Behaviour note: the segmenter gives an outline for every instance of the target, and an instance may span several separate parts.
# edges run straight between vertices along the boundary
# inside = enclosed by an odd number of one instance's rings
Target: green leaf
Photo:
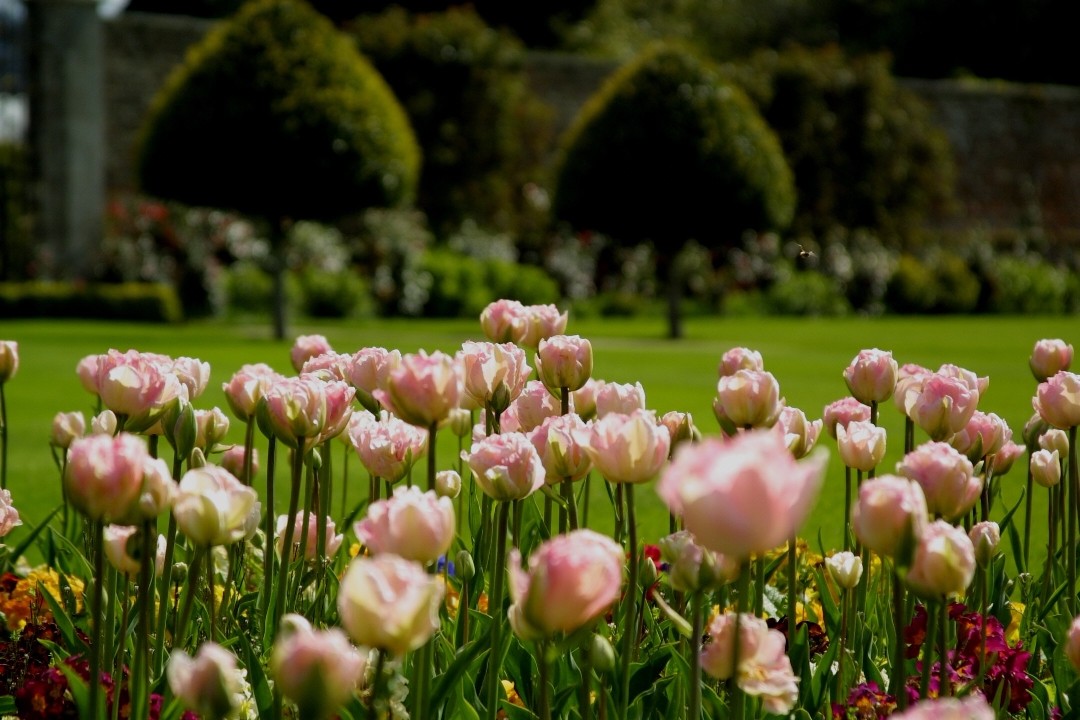
[[[633,663],[631,667],[630,690],[630,703],[632,704],[637,697],[650,689],[661,677],[668,663],[672,653],[670,646],[664,646],[656,650],[644,663]]]
[[[62,504],[55,508],[47,515],[43,521],[39,523],[16,545],[10,549],[10,557],[16,559],[23,555],[28,547],[34,542],[37,537],[48,525],[51,520],[64,508]]]
[[[66,612],[46,588],[39,581],[37,591],[44,599],[49,606],[55,621],[63,636],[66,647],[71,648],[73,652],[84,652],[87,648],[86,643],[81,640],[77,634],[73,623]]]
[[[78,716],[81,718],[89,718],[98,716],[96,712],[90,713],[90,707],[89,688],[87,682],[80,677],[73,668],[65,664],[61,663],[57,667],[65,676],[68,681],[69,688],[78,710]],[[99,702],[104,701],[103,692],[99,697]]]
[[[2,696],[0,699],[0,716],[14,716],[16,713],[16,705],[14,697],[10,696]]]
[[[475,663],[478,667],[487,656],[490,651],[490,631],[486,634],[477,638],[458,651],[457,655],[446,671],[434,679],[429,710],[432,717],[436,716],[439,710],[449,699],[451,689],[457,685],[461,685],[461,681],[469,669]]]
[[[259,657],[256,653],[248,635],[244,633],[237,633],[238,640],[243,652],[249,681],[260,716],[264,716],[270,712],[273,704],[273,694],[271,690]]]

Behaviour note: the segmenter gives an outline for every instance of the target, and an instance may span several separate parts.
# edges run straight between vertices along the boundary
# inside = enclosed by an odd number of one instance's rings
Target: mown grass
[[[990,387],[979,408],[1004,416],[1018,437],[1032,412],[1031,398],[1036,388],[1026,363],[1035,340],[1058,336],[1075,343],[1075,320],[1057,317],[947,317],[866,319],[697,318],[687,321],[687,338],[676,342],[664,339],[661,319],[571,320],[568,331],[593,340],[596,377],[611,381],[643,383],[649,406],[661,413],[671,410],[690,411],[705,435],[719,433],[711,409],[719,357],[729,348],[741,345],[760,350],[789,404],[803,409],[813,420],[826,404],[847,394],[841,372],[861,348],[876,347],[891,350],[900,364],[912,362],[935,368],[948,361],[990,377]],[[50,424],[55,412],[77,410],[92,414],[91,398],[80,386],[73,369],[81,357],[113,348],[192,356],[212,363],[210,389],[196,404],[199,408],[226,407],[220,387],[243,363],[266,362],[282,372],[291,372],[287,354],[291,343],[271,341],[266,326],[214,322],[169,326],[95,322],[5,321],[0,324],[0,338],[19,341],[22,363],[18,374],[6,387],[10,431],[8,485],[26,523],[36,523],[61,501],[58,475],[48,448]],[[418,349],[455,351],[465,339],[483,339],[475,321],[368,320],[348,323],[298,323],[291,329],[294,334],[323,333],[339,352],[377,345],[412,353]],[[832,450],[827,481],[817,507],[802,533],[815,546],[819,535],[825,548],[839,545],[842,516],[843,470],[830,437],[821,443]],[[666,511],[650,489],[637,492],[642,539],[651,543],[667,531]],[[889,471],[900,457],[903,420],[890,401],[880,416],[889,433],[889,450],[881,471]],[[1010,506],[1020,497],[1025,478],[1022,461],[1003,481],[1003,503]],[[439,468],[454,465],[457,441],[446,432],[439,437]],[[610,527],[605,494],[596,489],[593,500],[595,526]],[[1036,492],[1035,534],[1042,537],[1043,495]],[[355,498],[361,494],[359,462],[349,463]],[[242,428],[234,422],[229,439],[242,441]],[[339,469],[344,448],[334,458]],[[1004,511],[1000,504],[994,514],[999,520]],[[279,469],[279,484],[286,480]]]

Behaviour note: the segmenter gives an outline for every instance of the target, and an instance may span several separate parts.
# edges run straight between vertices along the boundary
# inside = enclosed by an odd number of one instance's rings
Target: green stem
[[[764,610],[764,598],[766,562],[763,555],[758,555],[754,560],[754,571],[755,579],[754,600],[752,606],[754,617],[762,617]]]
[[[118,583],[114,583],[114,593],[118,590],[122,596],[121,605],[120,642],[119,646],[109,658],[109,671],[114,681],[114,689],[118,687],[121,674],[120,670],[123,665],[124,647],[130,613],[130,578],[126,573],[121,576],[117,572],[114,577],[118,576]],[[114,691],[113,701],[111,705],[111,715],[113,720],[118,720],[120,705],[118,691]],[[137,682],[133,671],[129,676],[129,697],[134,697],[134,687]],[[110,702],[106,696],[106,706]],[[107,613],[112,620],[111,613]]]
[[[584,479],[584,485],[582,509],[581,522],[580,526],[583,528],[588,528],[589,509],[591,494],[592,476],[590,472]]]
[[[8,431],[8,425],[5,392],[4,391],[5,383],[0,382],[0,489],[7,489],[7,483]]]
[[[591,668],[589,664],[589,657],[588,649],[583,647],[579,650],[578,664],[581,674],[581,682],[578,688],[578,713],[580,720],[589,720],[591,712]]]
[[[372,720],[379,720],[380,716],[379,708],[385,684],[383,681],[387,651],[383,650],[375,650],[377,657],[373,680],[371,702],[369,709],[369,718]]]
[[[982,688],[985,675],[986,665],[986,631],[988,607],[988,600],[989,568],[981,568],[978,570],[980,579],[979,598],[979,610],[981,617],[980,650],[977,682],[975,688]]]
[[[890,691],[896,699],[900,710],[905,709],[907,705],[906,680],[906,660],[904,656],[904,645],[903,636],[906,623],[905,610],[906,606],[905,589],[899,572],[894,566],[893,581],[894,644],[893,671],[891,679]]]
[[[347,445],[343,448],[341,486],[341,510],[340,517],[343,519],[348,517],[347,502],[348,474],[348,464],[350,448]]]
[[[928,695],[934,650],[934,641],[937,634],[938,614],[936,605],[928,602],[926,606],[927,617],[927,631],[923,643],[922,669],[920,687],[920,699],[926,699]]]
[[[797,539],[793,535],[789,540],[787,558],[787,580],[788,584],[787,593],[788,609],[787,642],[790,655],[794,647],[794,641],[797,619],[796,567],[797,559]]]
[[[871,423],[876,426],[878,423],[878,401],[871,401],[870,406],[871,411],[870,418]],[[867,478],[872,480],[876,475],[876,467],[870,469],[867,473]]]
[[[253,454],[255,423],[253,417],[249,417],[245,424],[244,447],[244,458],[243,471],[244,475],[243,482],[246,486],[251,486],[253,482]]]
[[[1077,503],[1080,498],[1080,475],[1077,468],[1077,452],[1076,448],[1077,426],[1069,427],[1068,434],[1069,439],[1068,524],[1067,557],[1068,587],[1068,605],[1071,616],[1075,617],[1078,613],[1078,608],[1076,588],[1076,548],[1077,516]]]
[[[736,583],[736,615],[732,647],[732,676],[729,681],[729,692],[731,699],[731,720],[743,720],[745,696],[739,684],[739,667],[741,660],[740,654],[741,650],[740,645],[742,616],[745,610],[749,587],[749,565],[748,561],[742,561]]]
[[[841,610],[840,644],[838,661],[837,690],[835,701],[843,705],[847,700],[847,688],[845,676],[845,666],[847,655],[847,646],[850,610],[850,590],[841,590]]]
[[[155,675],[160,676],[164,669],[164,646],[169,610],[171,603],[171,588],[177,527],[175,517],[170,512],[166,534],[166,546],[162,576],[159,586],[159,614],[157,620],[157,634],[154,651]],[[174,466],[174,478],[176,471],[176,466]]]
[[[845,465],[845,481],[844,504],[843,544],[843,551],[850,551],[851,545],[851,468]]]
[[[101,520],[95,520],[90,523],[92,536],[91,541],[94,548],[94,589],[91,613],[92,623],[92,636],[90,649],[89,680],[89,706],[92,717],[101,717],[100,709],[101,671],[103,628],[104,567],[103,536],[103,524]]]
[[[566,503],[569,531],[577,530],[579,526],[578,521],[578,517],[572,482],[568,476],[560,484],[561,496]]]
[[[195,547],[189,570],[189,574],[183,591],[182,608],[177,623],[174,639],[173,648],[186,649],[186,634],[194,602],[194,598],[199,580],[199,576],[203,563],[203,554],[207,552],[207,548]]]
[[[539,674],[538,703],[539,707],[539,716],[540,720],[551,720],[550,693],[550,663],[548,659],[548,642],[542,639],[537,642]]]
[[[144,521],[142,525],[142,542],[138,586],[139,597],[138,630],[136,640],[136,655],[132,675],[132,683],[131,696],[133,704],[131,717],[138,718],[146,717],[148,712],[149,674],[149,646],[150,628],[152,624],[151,609],[153,601],[152,582],[152,573],[156,552],[156,521]]]
[[[275,556],[275,544],[274,537],[276,518],[274,490],[275,482],[276,458],[276,437],[271,435],[268,440],[266,484],[266,503],[264,520],[263,557],[263,582],[262,595],[260,599],[260,616],[265,623],[270,607],[270,600],[273,589],[274,566]]]
[[[692,633],[690,647],[690,691],[688,703],[689,710],[688,715],[689,720],[701,720],[701,668],[700,645],[703,632],[706,592],[699,590],[693,593],[691,600],[691,617]]]
[[[1033,477],[1031,469],[1030,460],[1031,451],[1029,450],[1028,454],[1027,473],[1025,497],[1025,519],[1023,545],[1024,570],[1027,571],[1030,555],[1030,532],[1032,521],[1032,505]]]
[[[492,591],[489,601],[488,609],[492,625],[492,643],[489,658],[485,715],[490,720],[497,718],[499,692],[501,688],[501,658],[502,630],[504,615],[502,611],[506,553],[506,540],[511,506],[509,502],[499,502],[497,509],[494,568],[492,579]]]
[[[303,473],[304,463],[303,443],[301,442],[293,455],[292,471],[289,506],[284,535],[277,585],[277,594],[272,621],[273,637],[278,633],[281,618],[284,613],[285,599],[288,586],[288,574],[292,549],[292,545],[295,528],[295,518],[299,503],[301,477]],[[274,552],[268,537],[268,545],[267,552]]]
[[[211,642],[216,642],[216,613],[215,572],[215,562],[213,548],[209,548],[205,555],[207,578],[209,594],[208,599],[209,625],[209,638]]]
[[[619,483],[618,487],[623,489],[623,493],[629,550],[629,576],[627,588],[624,595],[623,638],[620,661],[619,708],[623,717],[629,717],[630,689],[630,670],[631,660],[636,643],[637,631],[636,602],[639,570],[638,566],[637,531],[633,484]]]
[[[433,422],[428,429],[428,446],[427,469],[428,491],[435,491],[436,485],[436,449],[438,422]]]

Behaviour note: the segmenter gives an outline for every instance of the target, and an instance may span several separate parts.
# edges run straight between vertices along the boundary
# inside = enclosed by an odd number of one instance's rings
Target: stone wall
[[[957,165],[958,210],[954,217],[938,219],[940,224],[955,227],[1014,228],[1041,224],[1054,238],[1080,238],[1080,87],[1028,86],[986,82],[903,80],[903,84],[927,101],[952,143]],[[205,35],[212,22],[188,18],[130,13],[106,24],[106,111],[108,115],[108,186],[113,190],[134,188],[132,153],[140,121],[152,97],[191,44]],[[533,54],[527,64],[527,79],[538,96],[554,108],[558,131],[565,129],[581,106],[615,68],[615,64],[560,54]]]

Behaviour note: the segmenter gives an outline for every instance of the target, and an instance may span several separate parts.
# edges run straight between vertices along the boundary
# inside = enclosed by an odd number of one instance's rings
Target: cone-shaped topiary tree
[[[285,228],[295,219],[330,220],[371,207],[392,206],[410,202],[416,189],[420,157],[418,147],[405,113],[377,71],[358,52],[352,42],[302,0],[250,0],[233,17],[223,21],[190,52],[153,101],[139,142],[137,164],[140,183],[148,193],[190,204],[227,208],[267,220],[275,240],[275,335],[284,337],[283,265]]]
[[[716,69],[686,49],[670,45],[654,45],[613,75],[587,104],[565,135],[557,175],[553,214],[578,228],[604,232],[620,243],[652,242],[657,250],[658,272],[667,284],[670,336],[681,336],[679,306],[681,291],[673,260],[686,241],[693,239],[708,247],[719,248],[735,243],[746,230],[782,229],[791,219],[795,203],[793,181],[779,142],[742,90],[722,80]]]

